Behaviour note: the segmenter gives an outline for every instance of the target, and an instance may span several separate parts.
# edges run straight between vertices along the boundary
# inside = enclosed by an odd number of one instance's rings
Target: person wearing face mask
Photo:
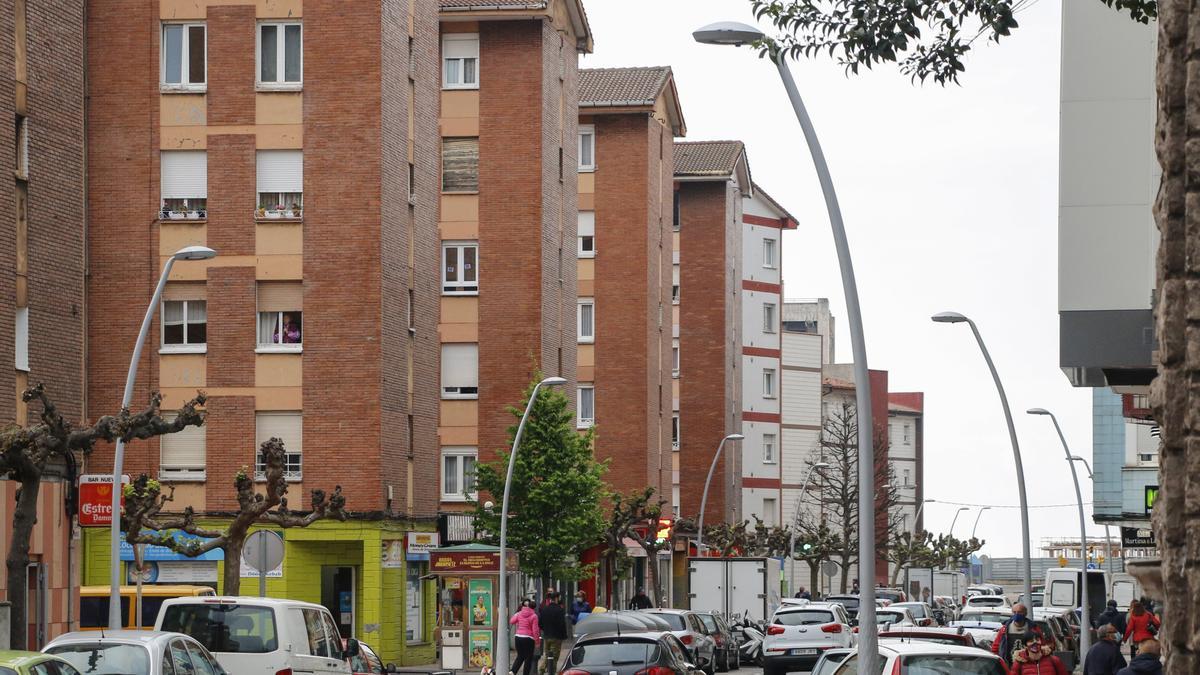
[[[577,624],[583,615],[591,613],[592,607],[588,602],[584,593],[580,591],[576,593],[571,605],[570,616],[573,624]]]
[[[1012,664],[1008,675],[1070,675],[1061,660],[1053,654],[1053,645],[1042,642],[1039,638],[1034,638],[1026,644],[1024,648],[1012,651]]]
[[[1042,637],[1040,629],[1029,622],[1026,615],[1027,609],[1025,605],[1019,603],[1013,606],[1010,620],[1005,622],[998,632],[992,643],[991,651],[1002,659],[1007,667],[1013,664],[1012,655],[1024,649],[1029,642]]]
[[[1121,653],[1120,644],[1120,635],[1112,624],[1105,623],[1098,628],[1098,639],[1087,654],[1084,662],[1083,675],[1114,675],[1128,664]]]

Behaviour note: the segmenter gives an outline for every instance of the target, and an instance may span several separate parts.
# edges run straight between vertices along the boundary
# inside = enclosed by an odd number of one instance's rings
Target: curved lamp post
[[[1110,532],[1110,527],[1107,523],[1104,525],[1105,531],[1107,557],[1107,565],[1109,574],[1113,575],[1113,553],[1112,542]],[[1077,462],[1081,462],[1088,474],[1088,478],[1094,482],[1094,474],[1090,465],[1086,459],[1080,456],[1075,455],[1071,455],[1068,461]]]
[[[703,555],[702,541],[703,535],[704,517],[709,487],[717,464],[721,456],[724,446],[727,441],[737,441],[744,440],[745,437],[739,433],[733,433],[722,438],[716,450],[707,475],[703,490],[698,523],[697,542],[697,556]]]
[[[952,523],[949,529],[949,535],[952,536],[954,528],[956,524],[957,519],[960,514],[965,511],[969,511],[969,507],[964,507],[958,508],[952,520]]]
[[[813,471],[817,469],[825,469],[831,466],[827,463],[822,462],[811,465],[806,473],[800,493],[797,497],[794,511],[793,524],[789,543],[790,559],[790,582],[793,587],[796,587],[795,574],[795,540],[796,530],[800,521],[800,511]],[[792,590],[794,594],[794,588]]]
[[[1081,541],[1081,548],[1082,568],[1080,578],[1080,587],[1081,607],[1080,654],[1087,654],[1091,644],[1090,634],[1091,618],[1089,608],[1089,594],[1086,522],[1081,491],[1075,464],[1071,459],[1070,449],[1055,415],[1046,409],[1040,408],[1031,408],[1026,411],[1031,415],[1048,416],[1051,420],[1061,442],[1067,460],[1070,467],[1077,499]]]
[[[967,323],[970,327],[991,374],[1001,402],[1013,451],[1021,514],[1023,557],[1023,577],[1025,598],[1032,598],[1032,570],[1029,528],[1029,513],[1022,459],[1012,416],[1003,386],[990,355],[975,323],[966,316],[956,312],[942,312],[931,317],[935,323]]]
[[[918,530],[918,525],[922,513],[926,504],[931,503],[937,503],[937,500],[931,499],[925,499],[919,506],[914,517],[914,526],[912,532],[915,536]]]
[[[508,673],[509,669],[507,597],[507,566],[506,562],[507,526],[509,507],[510,486],[515,466],[515,461],[526,424],[540,389],[544,386],[557,386],[566,384],[567,380],[561,377],[547,377],[534,386],[515,434],[508,464],[500,516],[499,561],[499,571],[497,613],[497,635],[494,664],[496,673]]]
[[[992,509],[990,506],[985,506],[980,508],[977,514],[977,517],[972,529],[971,538],[974,539],[979,522],[981,516],[984,511]]]
[[[822,190],[831,226],[845,298],[852,348],[856,388],[856,412],[858,419],[858,449],[860,457],[874,458],[870,381],[860,303],[850,250],[836,193],[820,143],[783,54],[777,54],[774,62],[805,138]],[[874,461],[859,461],[859,548],[858,561],[859,577],[867,582],[861,585],[859,619],[860,623],[859,652],[869,657],[858,661],[858,674],[869,675],[876,671],[877,647],[875,588],[876,560],[875,519],[875,488]],[[766,37],[758,28],[737,22],[719,22],[702,27],[693,33],[694,40],[703,44],[738,46],[753,44]]]
[[[109,630],[119,630],[124,626],[120,603],[121,567],[120,560],[122,477],[125,442],[124,438],[118,438],[115,449],[113,470],[112,513],[110,532],[110,589],[108,626]],[[158,307],[171,270],[176,261],[198,261],[214,258],[217,254],[215,250],[202,246],[189,246],[179,250],[167,259],[154,292],[143,319],[128,369],[122,401],[122,409],[128,409],[131,403],[138,365],[153,317]]]

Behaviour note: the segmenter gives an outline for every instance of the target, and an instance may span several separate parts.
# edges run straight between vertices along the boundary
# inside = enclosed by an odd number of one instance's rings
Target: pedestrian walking
[[[1110,599],[1107,603],[1106,609],[1097,618],[1094,627],[1098,628],[1106,624],[1113,626],[1116,630],[1118,636],[1123,636],[1126,629],[1126,622],[1125,615],[1118,610],[1116,600]]]
[[[1119,634],[1113,625],[1106,623],[1099,627],[1097,634],[1098,640],[1091,648],[1087,654],[1084,662],[1083,675],[1114,675],[1128,664],[1121,652]]]
[[[811,593],[806,590],[804,586],[799,586],[794,598],[803,599],[807,599],[811,600]]]
[[[563,642],[568,638],[566,613],[561,603],[561,595],[556,591],[551,591],[548,597],[548,602],[541,607],[538,612],[538,622],[543,638],[543,655],[545,660],[540,671],[546,675],[554,675],[557,671],[557,663],[560,655]]]
[[[521,609],[510,618],[509,623],[516,626],[514,633],[514,641],[518,658],[512,663],[512,674],[531,675],[535,662],[534,652],[540,640],[540,630],[537,614],[534,610],[534,600],[525,600],[522,605]]]
[[[642,610],[651,608],[653,606],[652,602],[645,592],[645,588],[639,587],[636,594],[629,602],[629,609],[634,610]]]
[[[1151,638],[1142,642],[1138,647],[1138,653],[1132,660],[1128,666],[1119,671],[1116,675],[1162,675],[1163,671],[1160,659],[1161,653],[1161,644],[1155,639]]]
[[[1154,614],[1148,611],[1138,599],[1130,602],[1130,613],[1124,635],[1125,640],[1130,641],[1131,647],[1131,657],[1136,657],[1141,643],[1155,638],[1161,622]]]
[[[572,624],[577,624],[583,615],[592,613],[592,606],[588,602],[582,590],[576,593],[570,609],[570,613]]]
[[[1018,603],[1013,606],[1010,619],[1003,624],[993,640],[991,650],[1003,660],[1007,668],[1014,665],[1013,654],[1024,650],[1027,644],[1042,637],[1041,630],[1029,622],[1026,615],[1027,608],[1024,604]]]
[[[1053,646],[1036,638],[1027,643],[1024,649],[1012,651],[1012,658],[1013,662],[1008,675],[1069,675],[1065,666],[1059,658],[1053,654]]]

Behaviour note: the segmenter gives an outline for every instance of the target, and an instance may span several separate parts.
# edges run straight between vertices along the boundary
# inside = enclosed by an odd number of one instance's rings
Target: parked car
[[[1069,672],[1074,670],[1076,664],[1081,661],[1075,645],[1062,630],[1060,623],[1049,619],[1040,619],[1030,618],[1030,622],[1036,630],[1041,632],[1045,639],[1052,641],[1054,645],[1054,654],[1061,659]]]
[[[983,648],[990,649],[991,645],[995,638],[1002,624],[998,622],[986,621],[963,620],[951,622],[949,628],[957,629],[961,628],[967,633],[971,634],[975,639],[977,645]]]
[[[73,667],[69,662],[54,656],[37,652],[5,650],[0,650],[0,675],[80,675],[78,670]]]
[[[843,595],[831,595],[826,597],[824,601],[838,604],[842,606],[851,620],[856,620],[860,604],[859,596],[855,595],[841,594]]]
[[[658,608],[640,611],[654,615],[667,621],[670,626],[670,632],[676,636],[688,651],[689,662],[709,675],[714,675],[716,668],[716,643],[714,638],[709,635],[697,613],[689,610]]]
[[[855,648],[838,648],[826,650],[814,666],[809,675],[831,675],[837,668],[850,654],[854,653]]]
[[[885,588],[879,587],[874,590],[875,597],[889,600],[892,603],[903,602],[907,601],[907,595],[903,590],[895,588]]]
[[[343,651],[342,638],[329,610],[321,605],[293,600],[236,596],[170,598],[163,605],[155,625],[156,630],[181,632],[196,639],[212,653],[226,670],[235,675],[258,673],[276,673],[290,669],[296,672],[311,672],[319,675],[350,674],[349,660],[359,652],[358,640],[348,639]]]
[[[365,643],[359,642],[359,653],[348,659],[353,675],[380,675],[389,672],[378,655]],[[345,652],[345,640],[343,640],[343,648]]]
[[[1011,618],[1012,613],[1010,608],[964,608],[959,615],[958,621],[963,622],[979,621],[986,622],[1003,623],[1007,621]]]
[[[139,630],[83,631],[68,633],[55,638],[42,651],[65,660],[78,671],[90,675],[176,675],[181,672],[190,675],[227,675],[227,671],[201,643],[188,636],[173,632]],[[234,675],[241,675],[244,671],[236,671]]]
[[[180,597],[215,596],[215,591],[211,587],[199,585],[148,585],[143,584],[140,621],[135,621],[137,587],[132,585],[120,586],[120,595],[121,612],[124,629],[153,629],[159,611],[164,601],[169,598]],[[111,587],[107,585],[99,586],[80,587],[80,607],[79,620],[80,630],[98,630],[107,629]]]
[[[672,633],[655,632],[651,633],[613,633],[592,633],[577,640],[568,654],[560,671],[561,675],[691,675],[695,672],[689,659],[687,650],[679,639]]]
[[[699,616],[705,628],[716,643],[716,666],[719,671],[726,671],[733,669],[740,669],[740,644],[733,630],[718,611],[700,612]]]
[[[963,610],[982,608],[987,609],[1002,607],[1005,608],[1011,608],[1011,604],[1006,597],[997,595],[974,595],[967,598]]]
[[[944,645],[929,642],[896,640],[880,642],[879,648],[882,664],[881,673],[954,673],[958,675],[1006,675],[1006,669],[999,657],[975,647]],[[833,675],[854,675],[858,671],[858,653],[849,656],[835,671]]]
[[[917,626],[931,626],[937,623],[934,617],[934,611],[930,605],[924,602],[904,602],[900,603],[895,603],[889,608],[904,608],[909,610]]]
[[[979,647],[975,637],[963,627],[952,628],[932,627],[895,627],[879,632],[880,639],[893,638],[915,640],[945,644],[972,647]]]
[[[882,628],[886,626],[899,626],[914,627],[918,625],[911,613],[908,609],[895,605],[894,605],[876,611],[876,621],[877,627]]]
[[[764,642],[764,675],[779,675],[791,671],[810,669],[827,649],[852,647],[856,643],[846,611],[840,603],[814,602],[804,606],[781,606],[772,616]]]
[[[1017,603],[1023,604],[1032,609],[1044,607],[1044,593],[1040,592],[1032,592],[1032,601],[1027,602],[1024,593],[1020,594],[1018,597]]]

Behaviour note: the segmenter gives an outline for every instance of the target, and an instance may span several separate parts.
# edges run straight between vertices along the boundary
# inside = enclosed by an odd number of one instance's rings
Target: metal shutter
[[[441,379],[443,390],[448,387],[467,388],[478,387],[478,344],[472,343],[462,343],[458,344],[443,344],[441,352]]]
[[[160,155],[161,173],[161,194],[163,199],[207,198],[207,151],[162,151]]]
[[[299,150],[258,150],[257,155],[257,192],[262,193],[303,193],[303,152]]]
[[[302,412],[257,412],[256,417],[256,450],[261,447],[262,443],[273,437],[282,439],[285,449],[288,453],[302,453]]]
[[[303,287],[301,282],[263,282],[258,285],[257,299],[259,311],[269,311],[278,312],[303,311]]]
[[[166,471],[177,470],[185,470],[204,471],[206,466],[206,427],[189,426],[178,432],[161,436],[160,445],[161,450],[160,461],[160,469]],[[175,414],[163,414],[164,420],[172,421],[178,416]]]

